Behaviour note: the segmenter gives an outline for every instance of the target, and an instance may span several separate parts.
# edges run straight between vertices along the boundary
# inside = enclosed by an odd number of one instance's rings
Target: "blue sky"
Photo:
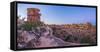
[[[21,16],[21,18],[26,17],[27,19],[27,8],[36,8],[40,9],[40,13],[42,14],[41,17],[41,21],[45,22],[47,24],[73,24],[74,23],[76,24],[79,23],[77,24],[82,23],[91,22],[94,26],[96,22],[96,14],[95,13],[96,9],[95,8],[81,7],[66,6],[61,6],[47,5],[41,5],[37,4],[39,5],[35,4],[23,4],[19,3],[18,6],[18,16]]]

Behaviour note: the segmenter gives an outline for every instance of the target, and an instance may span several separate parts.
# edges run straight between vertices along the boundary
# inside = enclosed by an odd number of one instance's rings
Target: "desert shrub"
[[[94,38],[90,35],[87,35],[83,36],[83,37],[80,42],[83,43],[95,44],[95,42]]]
[[[38,21],[34,22],[26,22],[20,27],[24,28],[22,29],[28,31],[32,30],[32,27],[34,29],[38,26],[42,26],[44,24],[42,22]]]

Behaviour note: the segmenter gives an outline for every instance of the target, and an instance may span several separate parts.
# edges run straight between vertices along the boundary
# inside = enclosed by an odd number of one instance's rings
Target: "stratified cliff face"
[[[39,12],[41,11],[37,8],[28,8],[27,11],[27,21],[32,22],[36,21],[40,21],[40,18],[41,14]]]

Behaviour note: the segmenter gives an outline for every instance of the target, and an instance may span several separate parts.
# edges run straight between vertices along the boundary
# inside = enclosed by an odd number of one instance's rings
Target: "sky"
[[[23,18],[23,17],[27,18],[27,8],[36,8],[40,9],[41,17],[40,15],[41,21],[42,21],[47,24],[71,24],[75,23],[76,24],[89,22],[94,25],[96,24],[96,8],[82,7],[68,6],[60,6],[50,5],[46,5],[32,4],[25,4],[19,3],[17,9],[18,7],[18,16],[22,16],[19,18]]]

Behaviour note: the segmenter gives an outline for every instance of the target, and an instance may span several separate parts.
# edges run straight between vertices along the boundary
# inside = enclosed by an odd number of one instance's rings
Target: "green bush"
[[[29,31],[32,30],[33,27],[34,29],[38,26],[44,25],[43,24],[43,23],[38,21],[36,22],[26,22],[20,27],[24,29],[23,30]]]
[[[83,43],[95,44],[95,41],[91,35],[86,35],[85,37],[84,35],[80,42]]]

